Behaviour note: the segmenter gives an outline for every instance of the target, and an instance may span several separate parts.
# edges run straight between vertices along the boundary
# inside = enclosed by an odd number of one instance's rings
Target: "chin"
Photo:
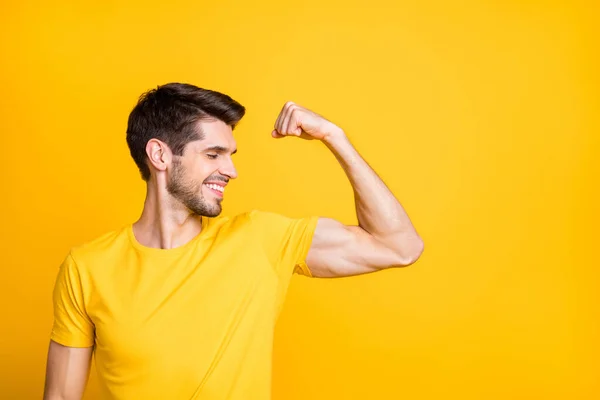
[[[221,214],[222,208],[220,199],[215,199],[215,200],[203,198],[194,198],[184,203],[188,209],[197,215],[209,217],[215,217]]]
[[[208,217],[215,217],[219,216],[222,212],[222,208],[219,201],[219,203],[218,203],[212,207],[211,207],[205,211],[204,215]]]

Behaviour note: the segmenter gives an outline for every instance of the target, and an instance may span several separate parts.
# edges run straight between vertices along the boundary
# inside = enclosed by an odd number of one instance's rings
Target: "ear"
[[[148,158],[148,162],[157,170],[161,171],[165,171],[170,164],[172,160],[172,155],[170,150],[168,146],[163,142],[157,139],[152,139],[147,142],[146,147],[146,153]]]

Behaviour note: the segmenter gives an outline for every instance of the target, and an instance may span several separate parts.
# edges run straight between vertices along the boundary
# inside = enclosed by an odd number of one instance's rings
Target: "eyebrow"
[[[214,146],[210,146],[204,149],[204,151],[215,151],[223,153],[229,152],[229,148],[223,146],[215,145]],[[237,147],[235,150],[231,152],[232,155],[237,153]]]

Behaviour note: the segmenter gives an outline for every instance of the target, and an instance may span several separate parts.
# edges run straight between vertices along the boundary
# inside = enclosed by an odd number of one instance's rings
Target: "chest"
[[[277,303],[278,283],[275,274],[266,258],[255,252],[223,250],[204,251],[198,250],[174,260],[142,260],[134,253],[124,255],[118,264],[105,266],[105,273],[97,275],[94,284],[94,292],[88,307],[88,312],[96,327],[97,356],[103,358],[106,363],[130,363],[134,365],[160,361],[166,369],[170,362],[177,366],[209,364],[223,352],[242,352],[258,336],[269,337],[274,325],[274,312]]]

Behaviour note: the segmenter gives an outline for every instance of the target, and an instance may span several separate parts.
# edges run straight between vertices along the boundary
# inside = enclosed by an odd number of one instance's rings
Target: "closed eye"
[[[207,157],[211,159],[216,159],[218,156],[218,154],[207,154]]]

